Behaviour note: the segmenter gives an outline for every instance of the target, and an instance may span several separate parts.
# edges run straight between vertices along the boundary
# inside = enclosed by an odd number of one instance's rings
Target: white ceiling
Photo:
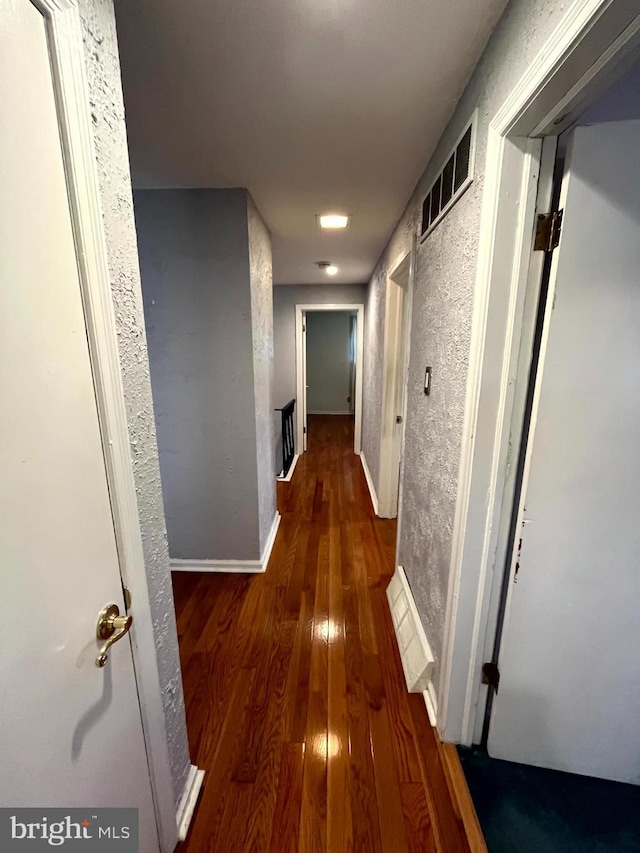
[[[273,234],[274,283],[366,283],[507,0],[179,0],[117,0],[116,6],[134,187],[248,187]],[[315,214],[330,211],[351,213],[353,220],[347,232],[326,234],[317,229]],[[329,278],[314,265],[324,259],[339,265],[339,275]]]

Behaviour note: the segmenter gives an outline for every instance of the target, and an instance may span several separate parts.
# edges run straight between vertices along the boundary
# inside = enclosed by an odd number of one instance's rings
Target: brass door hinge
[[[549,252],[553,251],[558,245],[560,240],[563,215],[563,209],[545,214],[539,214],[537,218],[536,229],[534,243],[534,250],[538,251]]]
[[[500,678],[500,673],[497,665],[491,662],[483,663],[482,674],[482,683],[490,686],[494,688],[497,693],[498,689]]]

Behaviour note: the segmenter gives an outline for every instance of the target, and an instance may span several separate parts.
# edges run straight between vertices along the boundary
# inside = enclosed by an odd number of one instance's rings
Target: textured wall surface
[[[263,554],[276,513],[276,485],[273,473],[276,467],[273,398],[273,366],[274,354],[273,331],[273,291],[271,237],[251,197],[247,194],[248,233],[249,249],[254,385],[257,459],[257,473],[260,552]]]
[[[254,392],[254,358],[246,190],[136,190],[134,196],[142,281],[170,557],[182,559],[256,560],[260,556],[257,510],[256,419]]]
[[[376,487],[379,479],[379,466],[386,273],[400,253],[407,250],[419,224],[422,200],[476,106],[478,113],[474,183],[417,250],[412,324],[403,484],[402,527],[400,555],[436,659],[436,684],[442,655],[453,520],[457,494],[461,436],[464,412],[488,124],[555,26],[568,3],[564,0],[512,0],[496,29],[371,279],[368,293],[363,447]],[[427,365],[433,366],[433,391],[429,398],[422,393],[424,370]]]
[[[177,804],[188,775],[190,763],[163,507],[140,283],[126,135],[114,14],[111,0],[78,0],[82,23],[93,130],[109,268],[117,323],[120,357],[126,402],[139,512],[163,699],[174,793]]]

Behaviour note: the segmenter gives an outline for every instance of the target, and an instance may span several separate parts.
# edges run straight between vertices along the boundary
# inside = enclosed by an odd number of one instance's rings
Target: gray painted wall
[[[488,123],[556,25],[565,4],[560,0],[511,0],[487,47],[369,282],[365,346],[363,448],[376,488],[379,482],[379,465],[386,274],[400,254],[408,249],[418,227],[422,200],[476,106],[479,110],[474,183],[417,251],[411,338],[400,554],[400,563],[404,566],[436,660],[436,684],[442,655],[454,512],[457,495],[461,437],[466,388]],[[433,366],[433,389],[430,398],[423,395],[424,366]]]
[[[120,357],[142,536],[163,701],[174,794],[177,805],[187,779],[190,765],[174,609],[164,517],[138,261],[123,103],[113,6],[111,0],[77,0],[82,22],[92,124],[109,269],[117,325]]]
[[[255,276],[251,287],[248,214],[248,195],[245,189],[137,190],[134,195],[145,311],[170,557],[181,559],[256,560],[261,555],[258,500],[257,419],[264,421],[269,391],[269,299],[264,294],[269,278],[270,258],[258,226],[257,213],[253,217]],[[260,393],[258,413],[254,381],[254,360],[266,380]],[[264,329],[266,339],[256,347],[254,332]],[[252,301],[259,310],[252,317]]]
[[[264,552],[276,513],[276,488],[274,480],[274,470],[276,465],[274,444],[273,379],[274,344],[273,339],[273,291],[271,237],[252,199],[248,194],[248,226],[253,352],[254,388],[257,451],[257,471],[260,554]]]
[[[348,413],[350,409],[349,398],[351,394],[350,382],[351,372],[350,339],[351,315],[347,312],[332,312],[311,312],[307,317],[307,409],[309,413]]]
[[[367,285],[331,285],[276,285],[273,290],[274,332],[274,406],[282,406],[297,396],[296,381],[295,319],[295,305],[300,304],[365,304],[367,300]],[[275,470],[277,474],[281,469],[282,456],[281,441],[282,434],[279,411],[274,416]]]

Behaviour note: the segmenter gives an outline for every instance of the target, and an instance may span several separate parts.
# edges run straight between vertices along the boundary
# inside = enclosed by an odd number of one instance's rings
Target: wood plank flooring
[[[267,572],[257,576],[175,573],[173,577],[192,762],[206,771],[204,790],[188,836],[179,853],[248,851],[394,853],[454,853],[482,848],[468,841],[461,811],[448,783],[450,770],[428,719],[422,696],[407,693],[385,592],[394,568],[396,523],[374,516],[359,458],[353,454],[353,420],[345,416],[314,416],[309,419],[309,450],[299,461],[291,483],[278,483],[278,500],[282,521]]]

